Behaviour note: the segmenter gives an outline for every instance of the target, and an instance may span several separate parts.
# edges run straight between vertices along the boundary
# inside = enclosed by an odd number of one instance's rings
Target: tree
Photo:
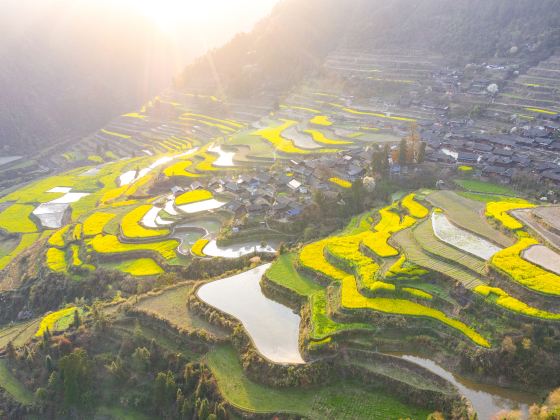
[[[362,178],[360,178],[353,182],[351,189],[352,197],[353,213],[359,213],[363,211],[364,203],[364,195],[365,190],[363,184]]]
[[[425,159],[426,149],[426,142],[421,142],[417,157],[417,163],[423,163]]]
[[[151,356],[150,352],[147,348],[143,347],[137,347],[132,355],[133,365],[135,369],[142,371],[146,370],[149,366],[151,361]]]
[[[193,410],[193,406],[192,402],[189,398],[185,398],[182,403],[182,404],[180,408],[180,412],[182,419],[192,419]]]
[[[9,360],[11,360],[15,359],[16,353],[15,347],[14,346],[13,341],[9,341],[7,345],[6,346],[6,354]]]
[[[404,167],[407,163],[407,152],[408,154],[407,147],[407,141],[406,139],[402,139],[400,143],[399,150],[399,155],[398,160],[399,158],[399,164]]]
[[[177,386],[173,374],[170,370],[166,372],[159,372],[156,377],[155,381],[154,390],[154,407],[160,407],[164,411],[171,403],[175,401],[177,394]]]
[[[78,310],[76,309],[74,312],[73,317],[74,315],[73,322],[73,326],[74,328],[78,328],[81,324],[81,320],[80,315]]]
[[[53,364],[52,359],[50,355],[46,355],[45,360],[45,367],[48,373],[50,374],[53,370]]]
[[[60,359],[59,366],[63,384],[64,400],[65,406],[86,406],[91,400],[92,364],[85,349],[77,348],[70,354]]]
[[[377,175],[381,178],[385,178],[389,175],[388,154],[388,147],[386,144],[383,149],[374,151],[372,155],[372,172]]]
[[[200,403],[197,412],[199,420],[200,419],[207,419],[210,413],[208,401],[206,398],[205,398],[200,401]]]

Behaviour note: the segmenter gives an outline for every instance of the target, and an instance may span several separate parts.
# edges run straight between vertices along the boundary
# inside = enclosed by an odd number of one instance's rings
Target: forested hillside
[[[3,11],[0,15],[0,50],[2,64],[0,68],[0,147],[1,154],[21,154],[63,139],[65,135],[84,136],[121,113],[137,107],[170,83],[172,71],[169,67],[167,46],[145,19],[130,13],[126,19],[111,13],[100,4],[91,4],[85,13],[78,13],[72,1],[61,0],[44,4],[23,14],[10,13],[10,3],[3,5]],[[21,22],[21,15],[26,16],[27,21]]]
[[[321,63],[327,53],[340,47],[351,49],[370,50],[390,48],[430,50],[460,61],[480,60],[515,53],[533,60],[545,58],[560,41],[560,0],[533,1],[529,0],[387,0],[351,0],[342,2],[333,0],[310,0],[303,3],[297,0],[284,0],[276,8],[270,17],[264,20],[249,34],[240,35],[227,45],[204,56],[184,71],[183,83],[187,86],[211,86],[217,90],[221,89],[232,95],[250,96],[263,89],[284,89]]]

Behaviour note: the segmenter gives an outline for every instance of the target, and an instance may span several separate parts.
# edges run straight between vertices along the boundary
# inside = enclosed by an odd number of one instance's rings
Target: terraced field
[[[403,249],[407,259],[408,260],[420,266],[432,271],[438,272],[460,283],[469,289],[473,289],[477,286],[484,284],[479,276],[475,275],[471,270],[443,259],[435,258],[423,249],[421,245],[415,240],[413,229],[407,229],[395,235],[393,239],[398,245],[400,249]]]
[[[303,267],[336,284],[340,284],[340,305],[347,310],[366,309],[384,313],[431,319],[442,323],[461,332],[478,345],[488,347],[488,341],[471,328],[459,321],[448,317],[438,310],[413,301],[405,300],[398,295],[392,296],[397,291],[394,285],[378,281],[372,281],[379,266],[360,253],[354,243],[359,243],[362,234],[368,234],[368,228],[364,232],[349,236],[333,237],[305,246],[299,254],[299,264]],[[436,267],[471,288],[483,283],[461,266],[442,261],[430,263],[436,259],[424,253],[422,249],[416,244],[411,230],[406,226],[416,224],[416,218],[403,226],[400,221],[396,224],[390,222],[394,217],[386,217],[387,208],[380,211],[383,215],[380,223],[375,226],[390,231],[401,231],[394,238],[404,251],[407,259],[421,266],[431,265],[427,268]],[[403,288],[401,292],[406,292],[411,296],[423,299],[430,298],[429,294],[419,292],[409,288]],[[405,245],[396,238],[408,231],[408,241]],[[412,210],[419,215],[426,215],[428,211],[422,211],[423,207],[417,203],[422,208],[416,208]],[[364,295],[362,289],[365,285],[374,295]],[[409,256],[411,244],[415,246],[413,257]],[[340,250],[336,251],[336,244],[341,244]],[[335,251],[339,255],[333,255],[332,250],[333,244]],[[417,254],[423,257],[420,263]],[[400,226],[394,230],[389,226]],[[388,292],[390,297],[382,297]],[[383,290],[383,294],[377,294]]]
[[[414,238],[419,245],[427,252],[437,258],[450,262],[454,262],[467,268],[473,272],[473,274],[484,275],[486,262],[472,255],[446,244],[438,239],[435,235],[430,220],[426,220],[417,225],[413,230]]]
[[[438,191],[432,193],[427,196],[427,200],[435,207],[443,209],[450,220],[456,225],[474,233],[500,245],[506,247],[512,245],[513,240],[505,234],[494,228],[484,219],[484,212],[486,207],[484,203],[471,200],[465,198],[452,191]]]

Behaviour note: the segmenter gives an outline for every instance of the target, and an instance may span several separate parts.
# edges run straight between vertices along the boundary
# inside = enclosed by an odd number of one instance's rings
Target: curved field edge
[[[296,269],[297,258],[297,254],[283,254],[274,262],[265,274],[265,278],[276,285],[299,297],[307,300],[311,314],[311,326],[310,339],[314,341],[319,341],[345,331],[354,330],[372,330],[373,327],[364,323],[344,323],[338,322],[330,318],[328,312],[329,303],[326,289],[321,286],[307,276]]]
[[[404,418],[419,419],[425,419],[430,411],[405,404],[379,390],[369,390],[361,385],[350,382],[340,381],[317,388],[295,388],[279,389],[267,387],[251,381],[244,374],[235,350],[229,346],[222,346],[214,349],[207,354],[204,360],[216,378],[222,396],[233,406],[243,411],[252,413],[269,414],[280,413],[305,416],[310,419],[341,418],[383,420]]]

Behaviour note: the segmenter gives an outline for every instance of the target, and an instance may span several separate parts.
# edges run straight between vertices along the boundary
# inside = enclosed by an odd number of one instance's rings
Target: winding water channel
[[[457,375],[445,369],[435,362],[423,356],[399,353],[389,353],[392,355],[401,357],[406,360],[413,362],[442,377],[456,386],[460,394],[466,397],[472,404],[478,415],[479,420],[490,420],[494,415],[502,410],[520,410],[527,416],[529,406],[540,401],[539,397],[533,394],[518,391],[493,385],[483,384]]]

